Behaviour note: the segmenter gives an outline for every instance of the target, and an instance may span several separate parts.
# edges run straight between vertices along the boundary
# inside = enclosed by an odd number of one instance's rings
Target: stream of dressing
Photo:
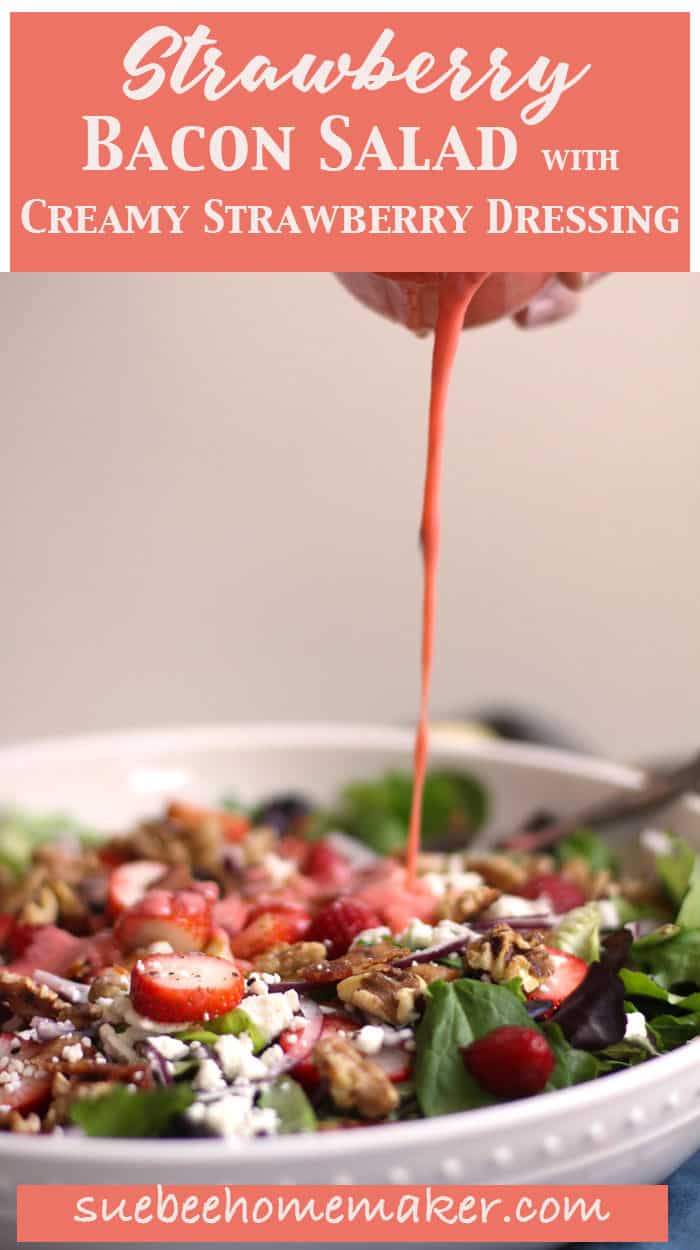
[[[445,415],[450,379],[464,321],[470,302],[488,274],[447,273],[441,278],[432,360],[428,444],[420,535],[423,559],[423,592],[420,707],[415,739],[412,801],[406,855],[406,879],[409,887],[414,880],[420,846],[423,797],[428,751],[428,722],[436,611],[436,583],[440,541],[440,488],[443,453]]]

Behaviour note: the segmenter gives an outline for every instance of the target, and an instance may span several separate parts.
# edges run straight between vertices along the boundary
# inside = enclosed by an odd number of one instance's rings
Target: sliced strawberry
[[[151,890],[139,901],[121,913],[115,924],[114,931],[117,940],[123,950],[128,951],[146,947],[157,941],[166,941],[179,953],[201,950],[208,940],[212,927],[212,908],[208,900],[199,892],[192,890],[183,890],[173,893],[162,890]]]
[[[276,853],[282,858],[295,860],[298,864],[302,864],[305,860],[309,850],[309,843],[304,837],[293,834],[286,834],[278,839],[276,846]]]
[[[263,914],[287,915],[300,917],[305,920],[308,926],[309,918],[308,912],[304,904],[292,898],[285,896],[266,896],[248,910],[247,923],[251,923]]]
[[[541,983],[538,988],[530,993],[527,997],[537,1000],[550,1000],[555,1008],[576,989],[588,972],[588,966],[585,961],[574,955],[547,946],[548,955],[554,967],[552,972],[545,982]]]
[[[43,1110],[50,1098],[53,1077],[51,1073],[33,1067],[29,1061],[22,1058],[21,1053],[0,1060],[0,1112],[16,1112],[22,1115]]]
[[[318,1033],[314,1036],[308,1032],[306,1024],[300,1031],[299,1057],[291,1071],[294,1077],[309,1091],[320,1085],[321,1077],[311,1053],[318,1039]],[[320,1032],[321,1037],[331,1034],[342,1033],[351,1038],[358,1031],[359,1025],[350,1018],[339,1013],[323,1014]],[[293,1039],[294,1030],[285,1030],[277,1040],[288,1054],[294,1044]],[[288,1041],[283,1040],[286,1034],[292,1035]],[[305,1043],[311,1039],[307,1049]]]
[[[549,899],[554,911],[561,914],[586,903],[586,897],[578,886],[561,875],[554,873],[543,873],[531,877],[520,891],[521,896],[533,900],[545,895]]]
[[[10,944],[10,938],[15,926],[15,920],[13,916],[8,914],[0,914],[0,950],[11,949]]]
[[[249,914],[249,905],[237,894],[231,893],[216,901],[212,907],[212,920],[214,924],[226,930],[232,936],[239,932],[246,925]]]
[[[399,1084],[408,1080],[411,1076],[413,1068],[411,1054],[399,1047],[385,1047],[378,1053],[369,1057],[378,1064],[393,1083]]]
[[[108,885],[108,905],[110,913],[116,916],[140,900],[145,894],[167,871],[166,865],[160,862],[142,859],[124,863],[111,872]]]
[[[251,959],[277,945],[284,943],[293,943],[301,939],[309,928],[310,918],[307,912],[299,910],[288,912],[276,912],[266,911],[261,913],[232,939],[232,950],[234,955],[246,959]]]
[[[312,845],[304,866],[304,871],[310,878],[329,889],[333,888],[339,890],[349,885],[353,875],[353,870],[348,860],[335,849],[329,842],[322,840]]]
[[[407,885],[405,868],[394,862],[385,859],[362,876],[363,884],[353,892],[353,897],[362,899],[378,916],[379,922],[389,927],[392,933],[396,934],[404,931],[413,917],[428,923],[434,923],[437,915],[438,900],[430,889],[420,878]]]
[[[74,960],[78,958],[84,939],[79,938],[54,925],[44,925],[36,926],[24,925],[15,927],[12,934],[12,949],[18,952],[17,958],[8,965],[10,971],[31,976],[37,968],[60,975],[64,974]]]
[[[312,1015],[305,1017],[298,1023],[298,1027],[291,1027],[286,1029],[279,1035],[277,1042],[289,1057],[291,1063],[297,1064],[307,1059],[316,1043],[321,1036],[324,1018],[318,1006]]]
[[[224,1015],[238,1005],[244,993],[244,979],[237,967],[227,960],[201,954],[187,955],[151,955],[137,962],[132,972],[130,993],[134,1007],[142,1015],[159,1022],[176,1023],[194,1022]]]
[[[355,937],[364,930],[377,927],[380,923],[378,915],[364,901],[354,897],[338,898],[321,909],[310,925],[307,934],[308,940],[325,942],[329,959],[335,959],[346,953]]]
[[[223,809],[215,809],[197,806],[183,801],[174,801],[169,804],[167,811],[168,818],[175,821],[196,832],[203,830],[213,829],[216,835],[229,842],[241,841],[251,826],[250,820],[240,812],[230,812]]]

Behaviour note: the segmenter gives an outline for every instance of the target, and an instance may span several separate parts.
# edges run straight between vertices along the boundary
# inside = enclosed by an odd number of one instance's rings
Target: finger
[[[578,295],[554,276],[532,299],[527,306],[515,315],[515,321],[520,327],[528,329],[550,324],[571,314],[578,305]]]

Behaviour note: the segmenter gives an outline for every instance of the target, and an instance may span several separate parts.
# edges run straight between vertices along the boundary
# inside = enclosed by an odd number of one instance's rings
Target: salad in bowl
[[[414,879],[407,876],[403,855],[411,788],[410,775],[397,769],[349,783],[325,806],[287,790],[249,805],[228,796],[208,807],[177,799],[117,836],[102,838],[65,817],[36,818],[10,805],[0,812],[0,1130],[24,1135],[227,1139],[228,1143],[376,1126],[476,1110],[592,1081],[652,1061],[700,1036],[700,858],[680,837],[652,830],[644,835],[631,873],[602,838],[583,828],[545,855],[470,848],[471,838],[486,819],[490,795],[471,772],[451,766],[429,773],[424,800],[424,843]],[[445,835],[467,849],[440,850]]]

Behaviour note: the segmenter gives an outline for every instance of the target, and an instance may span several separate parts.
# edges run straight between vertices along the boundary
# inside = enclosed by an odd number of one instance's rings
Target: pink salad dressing
[[[415,739],[413,792],[406,855],[406,878],[409,886],[414,882],[420,845],[422,807],[428,748],[428,722],[436,611],[436,584],[440,542],[440,491],[446,403],[453,366],[465,317],[471,301],[488,274],[446,273],[441,280],[432,361],[428,445],[420,536],[423,556],[423,588],[420,707]]]

